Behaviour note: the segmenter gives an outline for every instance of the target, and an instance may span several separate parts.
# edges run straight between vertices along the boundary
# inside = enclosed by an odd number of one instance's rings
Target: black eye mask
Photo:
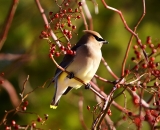
[[[101,42],[102,41],[106,41],[104,39],[97,37],[99,36],[93,35],[97,41]]]

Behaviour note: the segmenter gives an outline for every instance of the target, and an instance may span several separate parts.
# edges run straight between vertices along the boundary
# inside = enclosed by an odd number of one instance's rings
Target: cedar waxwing
[[[102,57],[101,48],[104,43],[109,43],[103,39],[100,35],[100,34],[94,31],[89,30],[85,30],[85,35],[83,36],[82,37],[76,45],[71,48],[71,50],[76,51],[76,53],[77,54],[73,55],[66,54],[60,64],[60,66],[64,68],[73,75],[78,78],[82,80],[87,84],[88,84],[95,74],[98,68]],[[82,83],[76,80],[72,77],[71,76],[71,79],[69,75],[58,68],[57,69],[53,81],[56,88],[54,96],[50,106],[50,108],[56,109],[58,105],[59,99],[60,101],[61,96],[66,94],[73,88],[77,89],[83,85]]]

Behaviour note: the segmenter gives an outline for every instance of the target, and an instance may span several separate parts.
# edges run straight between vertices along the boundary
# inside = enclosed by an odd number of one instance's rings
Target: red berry
[[[76,7],[75,12],[78,12],[78,8],[77,9]]]
[[[67,34],[68,36],[73,34],[72,33],[70,30]]]
[[[141,44],[141,40],[139,39],[138,41],[137,39],[137,43],[140,45]]]
[[[17,124],[13,127],[17,130],[19,129],[19,125]]]
[[[68,32],[67,28],[66,30],[65,28],[63,31],[64,34],[67,34]]]
[[[67,16],[67,20],[70,20],[72,18],[69,16]]]
[[[142,47],[142,49],[146,49],[146,45],[144,45],[146,44],[142,45],[141,49]]]
[[[69,3],[64,3],[65,6],[69,6]]]
[[[55,51],[55,49],[51,49],[50,52],[50,54],[53,54]]]
[[[90,106],[87,105],[87,109],[90,110]]]
[[[130,71],[127,69],[125,70],[125,74],[127,74],[128,75]]]
[[[45,24],[45,29],[49,29],[49,25]]]
[[[72,29],[76,29],[76,26],[74,25],[73,24]]]
[[[2,71],[1,76],[4,76],[4,72],[3,73]]]
[[[32,124],[33,129],[34,128],[36,128],[36,123],[34,121]]]
[[[6,125],[5,130],[11,130],[11,127],[7,126]]]
[[[40,118],[39,116],[37,119],[38,122],[41,122],[42,120],[41,116]]]
[[[110,117],[112,114],[110,109],[108,109],[108,112],[107,112]]]
[[[135,125],[139,127],[140,126],[142,121],[141,120],[139,117],[137,117],[133,120],[135,124]]]
[[[134,114],[132,112],[128,112],[128,115],[131,116]]]
[[[142,66],[143,68],[147,68],[147,64],[145,63],[143,63]]]
[[[0,80],[0,84],[3,84],[5,82],[2,80]]]
[[[65,14],[61,13],[58,15],[62,18],[64,15]]]
[[[55,56],[58,57],[60,56],[60,53],[59,52],[55,52]]]
[[[48,119],[49,115],[48,114],[44,114],[46,121]]]
[[[158,51],[156,49],[152,49],[152,53],[156,53]]]
[[[157,81],[153,83],[155,84],[154,85],[158,87],[159,83]]]
[[[42,35],[46,35],[48,33],[46,31],[42,31],[41,33]]]
[[[139,98],[135,97],[134,98],[133,102],[136,104],[139,104]]]
[[[67,43],[67,45],[70,49],[71,46],[71,43]]]
[[[154,61],[155,59],[155,57],[150,57],[150,61]]]
[[[72,55],[73,55],[73,51],[71,50],[67,50],[67,54]]]
[[[147,43],[150,44],[151,44],[151,37],[149,35],[147,38]]]
[[[135,61],[135,57],[132,57],[131,60],[134,61]]]
[[[11,123],[13,127],[14,125],[15,127],[16,123],[13,119]]]
[[[63,46],[61,46],[60,49],[63,50],[66,48]]]
[[[78,5],[81,6],[82,6],[82,2],[78,2]]]
[[[23,106],[21,107],[22,111],[26,111],[27,107],[26,109],[26,106]]]
[[[64,10],[61,11],[64,13],[68,12],[64,9]]]
[[[51,52],[49,55],[49,58],[51,58],[53,54]]]
[[[150,48],[154,48],[154,44],[150,44],[149,46]]]
[[[79,15],[78,14],[77,19],[80,19],[82,17]]]
[[[71,27],[73,25],[70,23],[68,23],[68,27]]]
[[[63,22],[61,25],[62,29],[64,26]]]
[[[71,39],[72,39],[72,35],[68,35],[68,38]]]
[[[133,52],[136,54],[141,54],[136,50]]]
[[[23,105],[24,103],[24,106],[28,106],[29,102],[28,101],[24,101]]]
[[[119,88],[121,87],[120,84],[116,84],[116,87]]]
[[[139,54],[137,54],[137,59],[141,59],[141,55]]]
[[[138,46],[136,45],[133,46],[134,49],[138,49]]]
[[[54,16],[55,18],[59,18],[59,14],[57,12]]]
[[[49,12],[49,15],[52,15],[53,13],[54,12]]]
[[[72,10],[71,8],[70,8],[68,8],[68,12],[70,12],[71,14]]]
[[[132,88],[132,91],[136,91],[137,89],[136,85],[135,87],[134,85]]]

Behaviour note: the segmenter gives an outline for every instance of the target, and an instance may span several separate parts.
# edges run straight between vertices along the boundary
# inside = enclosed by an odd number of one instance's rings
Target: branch
[[[91,14],[85,0],[82,0],[83,6],[84,11],[88,20],[89,20],[89,29],[92,30],[93,30],[93,22]],[[85,18],[84,13],[82,16],[84,17],[82,17],[84,21],[85,28],[88,29],[88,26],[86,21]],[[82,11],[81,10],[81,12],[82,12]]]
[[[4,81],[1,86],[6,90],[14,107],[18,106],[18,105],[20,102],[20,100],[17,93],[16,92],[16,91],[13,85],[7,80],[1,77],[0,78],[3,82]]]
[[[132,42],[134,35],[132,34],[129,41],[126,51],[122,64],[122,69],[121,76],[124,76],[124,73],[126,62],[128,55]],[[138,21],[135,27],[134,26],[134,31],[135,33],[139,25],[144,17],[146,13],[145,0],[143,0],[143,11],[142,15]]]
[[[35,0],[39,10],[42,15],[42,17],[44,21],[45,25],[47,25],[49,30],[50,30],[50,32],[51,36],[58,46],[61,47],[61,45],[57,37],[52,30],[50,26],[46,16],[44,12],[44,10],[41,5],[39,1],[40,0]]]
[[[102,59],[101,59],[103,63],[107,69],[110,74],[116,79],[118,80],[119,78],[116,76],[108,65],[104,58],[102,56]]]
[[[137,40],[137,42],[141,48],[143,52],[144,56],[146,60],[147,61],[148,61],[148,57],[142,45],[141,40],[138,35],[139,34],[137,34],[130,28],[129,27],[127,24],[127,23],[121,11],[115,8],[108,6],[104,0],[101,0],[103,4],[105,7],[106,8],[110,10],[114,11],[118,13],[126,29],[134,36],[135,36],[135,37]],[[143,7],[145,5],[143,2]]]
[[[4,28],[1,35],[0,40],[0,50],[1,50],[4,44],[4,43],[6,40],[9,30],[11,26],[11,24],[13,20],[15,14],[19,1],[20,0],[13,0],[13,2],[11,6],[10,10],[6,19],[3,26]]]
[[[82,126],[84,130],[88,130],[83,117],[83,99],[84,98],[80,97],[79,104],[79,111],[80,121]]]

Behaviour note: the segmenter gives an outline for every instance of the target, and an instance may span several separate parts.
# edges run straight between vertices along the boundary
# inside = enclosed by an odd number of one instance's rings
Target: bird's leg
[[[85,89],[89,89],[91,86],[92,85],[88,83],[85,85]]]
[[[71,72],[66,76],[70,79],[74,78],[74,74],[75,73]]]

